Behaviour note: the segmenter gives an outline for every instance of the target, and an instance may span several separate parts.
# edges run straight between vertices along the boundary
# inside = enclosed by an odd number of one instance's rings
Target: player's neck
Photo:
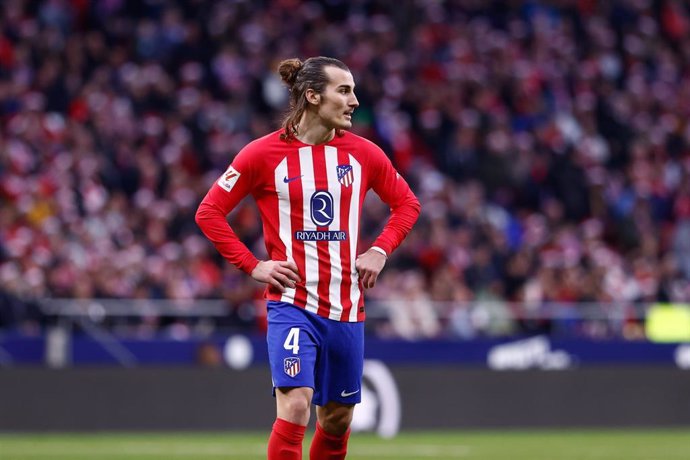
[[[303,116],[299,124],[296,136],[297,139],[304,144],[313,145],[325,144],[333,139],[335,135],[335,129],[324,126],[317,117]]]

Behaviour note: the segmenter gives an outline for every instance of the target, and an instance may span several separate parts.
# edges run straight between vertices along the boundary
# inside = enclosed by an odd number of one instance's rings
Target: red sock
[[[306,428],[305,426],[298,425],[276,417],[268,443],[267,455],[267,460],[302,460],[302,443]]]
[[[316,425],[316,431],[310,447],[310,460],[340,460],[345,459],[347,452],[347,444],[350,433],[350,429],[340,436],[330,434],[324,431],[318,422]]]

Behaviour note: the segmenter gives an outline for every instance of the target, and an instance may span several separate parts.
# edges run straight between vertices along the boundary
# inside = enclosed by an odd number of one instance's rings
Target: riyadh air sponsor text
[[[301,231],[295,231],[295,239],[302,241],[343,241],[347,239],[347,231],[326,231],[305,230]]]

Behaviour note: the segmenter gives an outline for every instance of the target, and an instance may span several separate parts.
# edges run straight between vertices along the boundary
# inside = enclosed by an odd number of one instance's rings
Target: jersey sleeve
[[[244,197],[251,193],[257,181],[258,172],[260,167],[258,163],[259,157],[254,145],[250,144],[241,150],[227,169],[210,188],[197,209],[195,220],[205,236],[209,239],[224,258],[241,270],[249,274],[254,270],[259,261],[238,237],[227,222],[227,216]]]
[[[391,209],[391,215],[381,232],[372,245],[383,249],[388,256],[398,247],[407,235],[417,220],[421,210],[420,202],[414,194],[407,183],[394,168],[390,160],[380,148],[372,146],[369,161],[369,176],[370,186],[377,194]]]

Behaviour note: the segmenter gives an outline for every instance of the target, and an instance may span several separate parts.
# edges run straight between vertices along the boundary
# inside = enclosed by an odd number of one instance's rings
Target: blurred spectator
[[[690,105],[690,6],[678,0],[456,2],[304,1],[146,1],[6,0],[0,6],[0,310],[3,323],[36,316],[17,312],[40,297],[143,297],[176,299],[225,298],[237,323],[253,324],[258,285],[219,259],[214,250],[199,237],[192,213],[210,183],[221,174],[241,145],[275,127],[287,97],[273,73],[278,59],[327,54],[346,60],[359,83],[355,128],[384,147],[423,201],[423,217],[418,229],[391,261],[371,299],[391,299],[403,277],[409,288],[396,294],[423,305],[412,323],[394,328],[401,336],[432,337],[440,334],[440,316],[449,318],[448,331],[461,337],[471,337],[483,319],[462,306],[434,312],[434,302],[486,301],[502,311],[515,301],[534,313],[545,303],[688,301],[690,297]],[[232,214],[242,239],[259,255],[263,252],[258,215],[250,204]],[[363,226],[364,242],[381,226],[376,208],[367,209]],[[531,320],[516,323],[527,332],[548,326]],[[484,331],[513,331],[517,324],[499,324]]]

